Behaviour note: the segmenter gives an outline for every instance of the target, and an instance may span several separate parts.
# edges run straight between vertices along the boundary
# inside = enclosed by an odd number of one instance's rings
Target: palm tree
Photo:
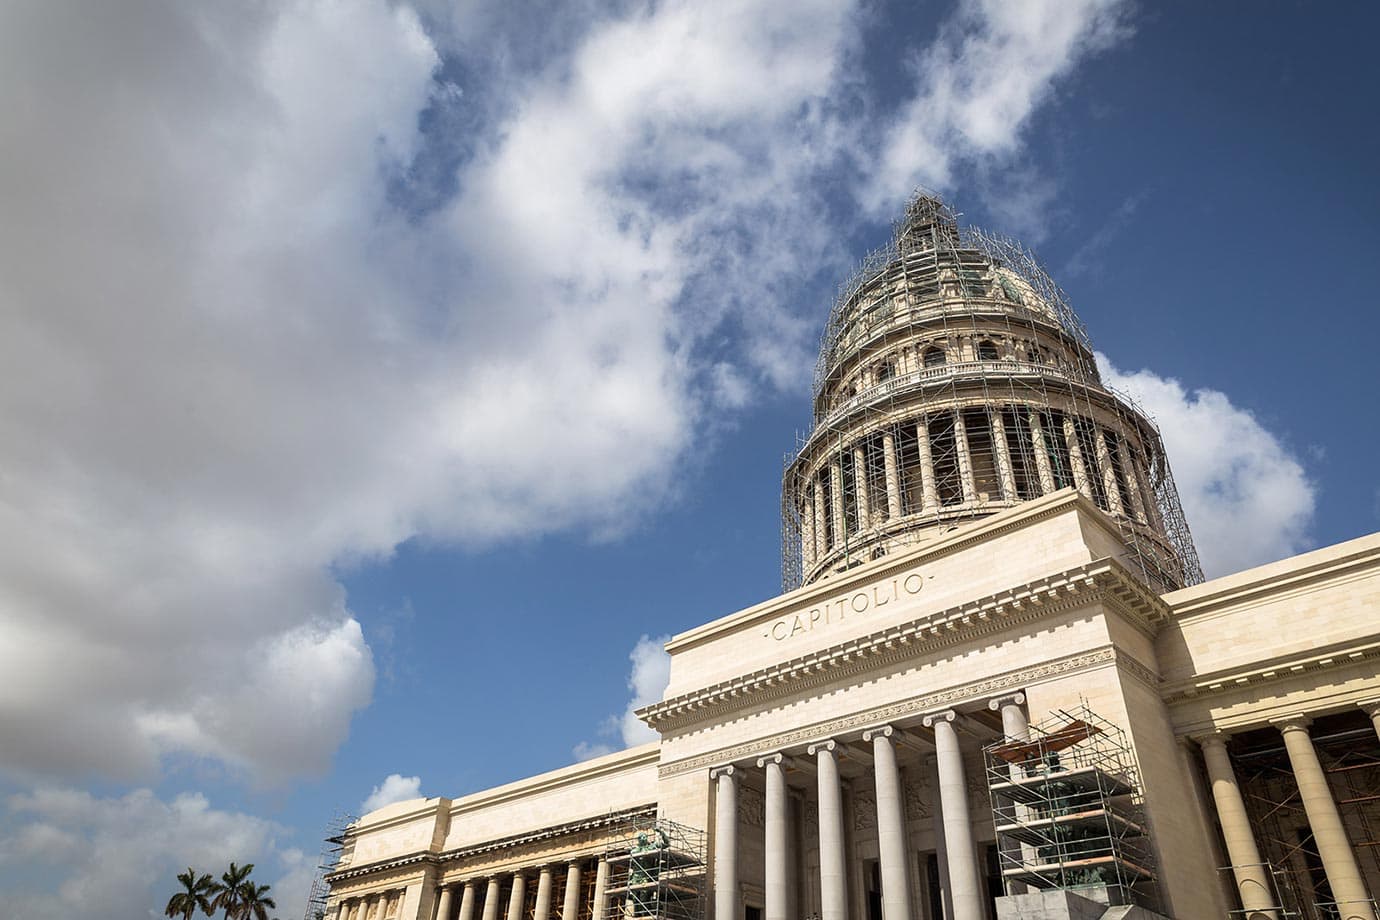
[[[241,886],[240,903],[240,920],[268,920],[268,910],[277,908],[274,900],[265,896],[272,886],[266,885],[256,885],[252,882],[247,881]]]
[[[253,864],[246,864],[240,868],[232,861],[228,870],[222,874],[220,882],[212,884],[213,900],[211,904],[212,910],[225,910],[227,920],[237,920],[241,917],[244,891],[248,877],[253,868]]]
[[[199,910],[210,916],[214,910],[210,900],[216,889],[212,877],[208,874],[198,875],[190,866],[185,873],[179,873],[176,880],[184,886],[184,890],[172,895],[165,909],[165,914],[169,917],[181,917],[185,920],[190,920],[194,913]]]

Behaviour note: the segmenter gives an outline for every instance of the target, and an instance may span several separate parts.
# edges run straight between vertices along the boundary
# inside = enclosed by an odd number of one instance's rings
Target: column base
[[[1108,906],[1107,902],[1095,900],[1099,892],[1091,891],[1080,893],[1064,890],[1044,890],[1000,897],[995,900],[997,920],[1168,920],[1162,915],[1135,905]]]

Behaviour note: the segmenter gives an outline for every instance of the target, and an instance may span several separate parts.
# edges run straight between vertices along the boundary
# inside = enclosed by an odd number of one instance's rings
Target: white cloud
[[[1292,555],[1309,548],[1316,489],[1297,454],[1247,410],[1236,405],[1222,392],[1205,388],[1188,391],[1180,381],[1145,370],[1129,372],[1118,369],[1102,354],[1096,355],[1105,383],[1130,395],[1146,409],[1160,427],[1185,513],[1206,575],[1214,577]]]
[[[615,737],[625,748],[655,740],[660,736],[637,716],[636,710],[661,699],[670,679],[670,657],[663,648],[670,636],[651,637],[643,634],[628,655],[632,666],[626,683],[631,696],[622,714],[609,716],[598,729],[600,735],[611,739]],[[573,752],[577,760],[585,760],[613,752],[620,748],[611,742],[583,742],[576,745]]]
[[[370,794],[360,805],[360,814],[364,815],[389,805],[421,797],[421,781],[419,776],[404,777],[395,773],[388,776],[378,785],[374,787]]]
[[[70,788],[46,787],[8,798],[5,824],[13,830],[0,839],[0,888],[5,891],[7,916],[19,920],[84,920],[88,918],[162,916],[162,908],[176,889],[175,875],[189,866],[218,878],[231,861],[255,864],[253,878],[270,884],[279,917],[302,916],[315,864],[297,848],[279,848],[283,828],[255,816],[215,809],[200,794],[182,794],[165,801],[143,788],[119,797],[103,798]]]
[[[889,213],[918,184],[940,189],[953,186],[955,168],[964,163],[1009,160],[1019,149],[1032,114],[1051,96],[1058,82],[1089,56],[1105,49],[1127,33],[1125,0],[1038,0],[1013,4],[998,0],[964,0],[954,18],[943,26],[938,40],[918,53],[915,63],[916,91],[890,126],[863,196],[875,211]],[[1011,213],[1012,202],[1006,202],[1007,218],[1024,230],[1037,224],[1032,215]],[[1025,206],[1036,209],[1048,199],[1035,195]]]

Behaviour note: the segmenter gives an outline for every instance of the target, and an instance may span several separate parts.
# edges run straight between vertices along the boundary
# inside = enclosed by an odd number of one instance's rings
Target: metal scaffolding
[[[648,818],[632,821],[624,838],[609,847],[605,857],[609,866],[608,891],[611,909],[627,920],[703,920],[705,913],[707,850],[705,832],[664,819]]]
[[[356,820],[356,816],[337,811],[328,822],[316,869],[309,892],[303,920],[321,920],[325,917],[330,888],[326,881],[326,876],[338,867],[343,853],[345,836],[350,825]]]
[[[888,246],[867,256],[856,273],[844,282],[824,330],[815,374],[812,427],[787,458],[783,486],[783,586],[788,590],[937,535],[957,525],[1066,487],[1078,489],[1114,520],[1136,566],[1151,585],[1164,591],[1203,580],[1159,432],[1139,406],[1102,384],[1090,341],[1064,293],[1021,244],[972,227],[959,227],[957,213],[923,190],[912,199]]]
[[[1030,729],[1029,740],[1007,739],[984,748],[986,774],[998,844],[998,861],[1008,893],[1018,893],[1025,888],[1078,890],[1111,904],[1137,904],[1154,910],[1157,898],[1155,865],[1141,798],[1141,788],[1133,756],[1124,731],[1084,708],[1059,712]]]

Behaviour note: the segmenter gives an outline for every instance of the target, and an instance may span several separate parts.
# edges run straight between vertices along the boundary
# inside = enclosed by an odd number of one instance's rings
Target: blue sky
[[[159,914],[178,866],[254,860],[296,917],[326,818],[380,793],[459,796],[635,739],[627,708],[658,689],[657,639],[772,596],[779,588],[778,497],[782,456],[806,424],[814,343],[839,279],[875,245],[914,186],[935,188],[971,221],[1030,241],[1070,295],[1115,383],[1133,392],[1160,421],[1205,565],[1216,575],[1380,529],[1373,375],[1380,240],[1374,7],[1364,4],[898,3],[512,4],[304,0],[258,8],[150,2],[3,5],[0,17],[0,359],[7,371],[0,417],[0,884],[17,919]]]

